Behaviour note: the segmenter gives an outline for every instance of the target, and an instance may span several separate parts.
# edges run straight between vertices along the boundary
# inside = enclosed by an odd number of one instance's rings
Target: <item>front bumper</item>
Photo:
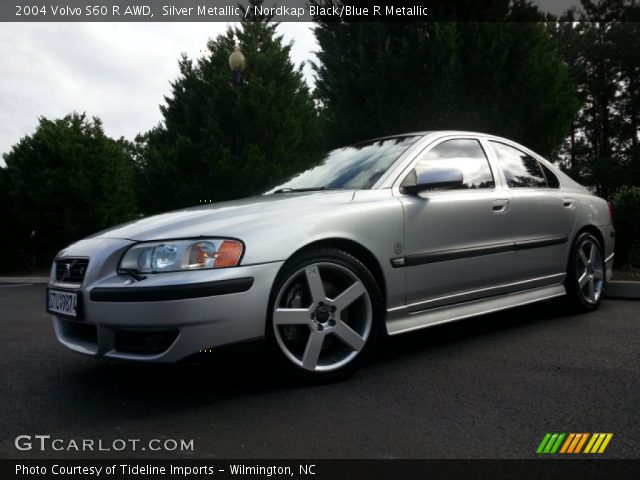
[[[71,350],[93,356],[152,362],[174,362],[200,351],[249,340],[264,336],[269,298],[272,284],[282,264],[278,262],[216,270],[166,273],[151,275],[141,281],[134,281],[129,276],[116,274],[115,267],[122,253],[133,242],[113,240],[110,254],[91,252],[92,248],[85,248],[92,242],[63,253],[68,256],[83,256],[91,258],[83,284],[75,286],[57,281],[53,268],[49,287],[78,291],[82,302],[82,319],[74,320],[51,314],[57,339]]]

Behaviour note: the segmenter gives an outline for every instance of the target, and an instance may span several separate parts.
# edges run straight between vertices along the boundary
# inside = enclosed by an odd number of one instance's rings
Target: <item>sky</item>
[[[178,58],[183,51],[192,59],[202,56],[208,39],[222,33],[229,24],[220,22],[196,23],[0,23],[0,155],[0,166],[4,165],[1,155],[6,152],[24,136],[34,133],[40,115],[54,120],[74,111],[100,117],[107,136],[132,139],[139,133],[148,131],[161,120],[159,106],[170,91],[170,82],[178,76]],[[293,41],[292,58],[296,66],[306,61],[304,71],[307,82],[312,86],[314,79],[308,60],[315,60],[314,53],[318,48],[309,23],[283,22],[277,27],[287,43]],[[537,4],[543,9],[559,14],[578,0],[537,0]]]
[[[0,154],[5,153],[24,136],[34,133],[40,115],[52,119],[61,117],[73,111],[86,112],[88,116],[100,116],[105,132],[110,137],[133,139],[136,134],[149,130],[161,120],[159,106],[170,91],[170,82],[178,77],[178,58],[183,51],[191,58],[202,57],[208,39],[222,33],[230,23],[0,23],[0,63],[2,70],[0,77]],[[317,45],[309,23],[280,23],[279,30],[286,42],[294,41],[291,60],[297,65],[314,58]],[[304,71],[307,82],[313,84],[312,71],[307,61]]]
[[[546,11],[555,15],[560,15],[571,7],[580,5],[580,0],[535,0],[533,3],[538,6],[541,10]]]

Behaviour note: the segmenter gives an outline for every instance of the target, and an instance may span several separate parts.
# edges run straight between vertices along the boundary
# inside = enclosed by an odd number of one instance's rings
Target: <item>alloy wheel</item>
[[[599,301],[603,291],[604,283],[604,264],[601,252],[599,246],[593,238],[587,236],[579,245],[576,251],[576,282],[580,293],[585,301],[590,304],[595,304]]]
[[[297,366],[307,371],[326,372],[337,370],[351,362],[363,349],[371,333],[373,318],[371,298],[362,280],[350,269],[340,264],[326,261],[308,264],[291,274],[284,283],[278,292],[273,311],[273,328],[278,345],[287,358]]]

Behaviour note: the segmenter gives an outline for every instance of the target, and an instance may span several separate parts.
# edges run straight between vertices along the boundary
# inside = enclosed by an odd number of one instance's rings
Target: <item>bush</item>
[[[613,200],[614,212],[614,223],[616,230],[616,265],[619,267],[640,267],[640,187],[632,186],[634,187],[624,186],[618,191]]]

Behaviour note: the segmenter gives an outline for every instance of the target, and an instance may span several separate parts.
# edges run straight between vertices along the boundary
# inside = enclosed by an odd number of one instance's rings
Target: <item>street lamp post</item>
[[[236,45],[233,52],[230,55],[228,60],[229,66],[232,72],[232,85],[236,91],[236,108],[233,116],[234,122],[235,158],[239,157],[238,113],[239,109],[240,88],[243,84],[243,73],[246,67],[246,60],[238,45]]]

